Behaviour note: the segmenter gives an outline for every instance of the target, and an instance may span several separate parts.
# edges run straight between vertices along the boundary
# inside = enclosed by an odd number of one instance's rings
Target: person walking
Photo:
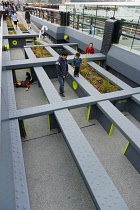
[[[10,8],[10,7],[9,5],[6,11],[6,12],[10,19],[11,21],[11,16],[12,12]]]
[[[68,53],[66,51],[62,51],[62,54],[61,55],[56,62],[56,69],[58,77],[58,80],[60,85],[59,90],[60,96],[65,97],[64,92],[64,81],[66,76],[68,76],[68,66],[67,59]]]
[[[16,31],[17,29],[17,21],[18,23],[17,15],[15,11],[13,11],[11,17],[11,19],[14,23],[15,28],[16,26]]]
[[[28,26],[28,29],[31,29],[31,27],[30,14],[28,8],[26,8],[25,15],[25,19]]]

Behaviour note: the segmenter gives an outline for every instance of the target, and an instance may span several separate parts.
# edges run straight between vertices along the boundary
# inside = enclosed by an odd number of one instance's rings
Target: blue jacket
[[[68,66],[67,59],[64,60],[64,59],[60,56],[58,60],[56,62],[56,66],[57,74],[62,77],[62,76],[66,76],[68,73]]]
[[[77,59],[76,56],[73,60],[73,66],[78,67],[80,67],[81,62],[82,64],[82,59],[81,58]]]

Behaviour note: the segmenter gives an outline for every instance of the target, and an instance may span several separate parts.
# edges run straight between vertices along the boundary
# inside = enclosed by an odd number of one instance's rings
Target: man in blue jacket
[[[57,61],[56,62],[56,67],[58,78],[58,80],[60,85],[59,92],[60,90],[60,95],[63,97],[65,97],[64,92],[64,80],[67,75],[68,77],[68,66],[67,59],[68,53],[65,51],[63,51],[61,55]]]

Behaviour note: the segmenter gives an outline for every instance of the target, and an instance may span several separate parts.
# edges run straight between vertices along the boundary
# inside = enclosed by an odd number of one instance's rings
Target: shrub
[[[88,76],[92,73],[86,68],[83,69],[79,72],[84,76]]]
[[[41,46],[34,46],[36,47],[32,47],[32,49],[37,58],[49,57],[53,56],[48,52]]]
[[[28,31],[24,26],[24,24],[20,23],[18,23],[18,25],[21,31]]]
[[[105,80],[101,86],[101,89],[103,93],[107,93],[110,89],[111,84],[110,84],[108,80]]]
[[[8,34],[16,34],[16,31],[15,30],[12,30],[8,31]]]
[[[13,27],[12,21],[11,21],[8,17],[6,21],[7,23],[7,27]]]

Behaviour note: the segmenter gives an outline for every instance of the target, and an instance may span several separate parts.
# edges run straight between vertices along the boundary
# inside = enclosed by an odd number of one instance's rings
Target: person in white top
[[[3,11],[4,9],[2,3],[0,3],[0,11]]]
[[[15,11],[14,10],[11,16],[11,20],[13,21],[16,28],[17,30],[17,21],[18,23],[17,15]]]
[[[42,27],[39,33],[39,39],[42,39],[43,37],[43,39],[47,37],[47,33],[48,27],[46,26],[42,26]]]

